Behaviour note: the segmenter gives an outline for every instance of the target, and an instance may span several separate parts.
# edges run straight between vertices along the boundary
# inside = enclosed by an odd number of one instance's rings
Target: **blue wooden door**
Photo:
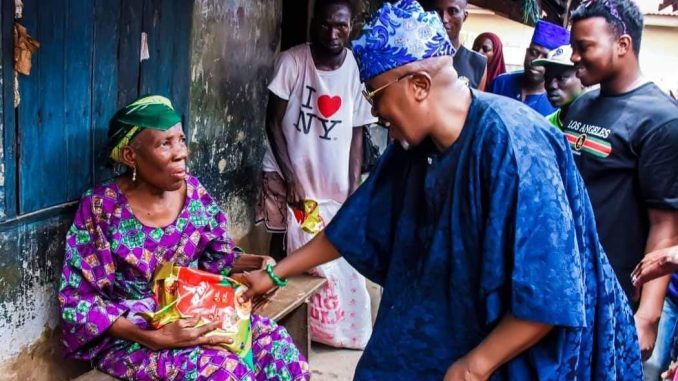
[[[153,93],[171,97],[182,115],[187,111],[190,55],[189,49],[193,0],[24,0],[24,24],[41,45],[33,60],[33,70],[30,76],[21,78],[20,89],[22,100],[16,115],[16,135],[18,146],[17,179],[18,214],[24,214],[77,199],[84,190],[113,175],[106,167],[106,144],[108,123],[115,110],[141,95]],[[140,63],[141,32],[148,34],[150,58]]]

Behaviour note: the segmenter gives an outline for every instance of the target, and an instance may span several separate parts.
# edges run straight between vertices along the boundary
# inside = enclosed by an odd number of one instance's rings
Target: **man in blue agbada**
[[[640,352],[631,311],[598,240],[590,202],[563,135],[538,114],[517,101],[471,90],[458,80],[451,63],[454,51],[436,14],[424,12],[415,0],[383,4],[353,46],[374,113],[387,124],[396,143],[390,145],[373,174],[351,197],[324,232],[269,270],[247,274],[243,280],[251,286],[248,297],[264,292],[288,277],[340,256],[385,289],[373,333],[357,367],[354,380],[641,380]]]

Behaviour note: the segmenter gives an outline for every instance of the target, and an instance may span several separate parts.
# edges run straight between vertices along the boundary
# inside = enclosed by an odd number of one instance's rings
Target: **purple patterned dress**
[[[153,351],[133,342],[108,336],[106,332],[116,319],[123,316],[144,329],[151,329],[139,314],[146,311],[153,311],[157,308],[151,294],[150,283],[156,269],[165,262],[172,261],[181,266],[195,266],[214,273],[228,274],[237,255],[227,232],[227,217],[195,177],[187,177],[187,191],[185,205],[175,222],[163,228],[147,227],[136,219],[125,196],[115,182],[109,182],[85,193],[67,236],[65,259],[59,292],[60,313],[62,318],[63,339],[67,357],[91,361],[99,369],[117,378],[142,381],[151,380],[305,380],[309,378],[308,365],[284,328],[263,317],[252,315],[253,350],[255,370],[251,371],[236,355],[225,350],[199,347]]]

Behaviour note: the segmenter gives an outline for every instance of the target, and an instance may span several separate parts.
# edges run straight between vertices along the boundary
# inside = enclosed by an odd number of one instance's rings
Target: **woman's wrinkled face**
[[[488,62],[491,62],[493,58],[494,54],[494,48],[492,40],[488,38],[483,38],[474,48],[475,51],[486,56]]]
[[[131,143],[133,149],[137,173],[137,178],[149,183],[159,189],[170,191],[180,189],[185,181],[186,175],[186,163],[188,152],[185,136],[180,123],[165,131],[146,129],[137,135]]]

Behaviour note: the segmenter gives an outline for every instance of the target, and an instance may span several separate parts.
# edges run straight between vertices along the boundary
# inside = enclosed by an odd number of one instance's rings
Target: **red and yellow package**
[[[247,289],[245,285],[225,276],[186,267],[176,266],[171,263],[166,263],[158,270],[153,280],[153,292],[158,304],[158,311],[144,314],[144,318],[156,329],[183,318],[200,317],[197,326],[201,326],[210,322],[218,320],[222,321],[222,327],[207,334],[226,336],[233,340],[233,344],[221,344],[240,357],[253,370],[253,359],[251,347],[251,333],[250,320],[252,307],[249,301],[242,303],[239,298]]]
[[[304,232],[315,235],[325,228],[325,220],[320,216],[319,211],[318,202],[314,200],[304,200],[304,210],[296,208],[293,209],[294,217]]]

